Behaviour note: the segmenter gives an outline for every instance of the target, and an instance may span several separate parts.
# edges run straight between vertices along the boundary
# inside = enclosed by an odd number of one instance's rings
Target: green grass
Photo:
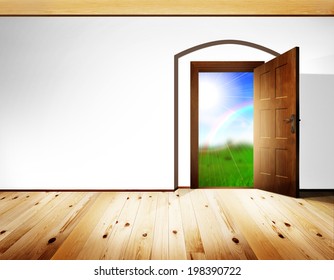
[[[199,166],[199,187],[253,187],[253,146],[245,144],[234,145],[232,144],[228,144],[219,149],[214,149],[200,150],[198,162]]]

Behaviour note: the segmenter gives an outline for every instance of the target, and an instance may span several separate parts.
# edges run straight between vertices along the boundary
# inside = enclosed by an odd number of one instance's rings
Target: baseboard
[[[179,186],[175,189],[0,189],[1,192],[172,192],[177,190],[178,189],[191,189],[191,187],[189,186]],[[334,189],[300,189],[299,192],[305,192],[309,193],[322,192],[334,193]],[[218,187],[217,188],[211,187],[213,188],[205,188],[208,189],[218,189]],[[242,188],[235,188],[238,189],[244,189]],[[220,189],[224,189],[220,187],[219,187]]]
[[[299,192],[334,192],[334,189],[299,189]]]
[[[325,196],[323,197],[330,196],[334,196],[334,189],[301,189],[303,190],[299,190],[299,198],[317,197],[320,197]]]
[[[189,189],[192,187],[188,186],[178,186],[177,189]]]

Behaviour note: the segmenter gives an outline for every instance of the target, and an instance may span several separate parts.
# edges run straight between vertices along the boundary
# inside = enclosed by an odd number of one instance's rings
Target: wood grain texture
[[[296,197],[298,196],[299,176],[299,77],[299,48],[295,47],[254,69],[254,178],[254,186],[259,189]],[[290,116],[295,118],[290,124],[289,122]],[[292,133],[291,127],[295,128]]]
[[[124,254],[123,259],[130,260],[147,260],[151,258],[151,254],[152,250],[154,234],[154,225],[156,217],[157,197],[158,199],[157,193],[143,193],[141,200],[140,206],[137,213],[136,220],[133,227],[126,250]]]
[[[201,236],[199,229],[198,224],[193,206],[193,204],[188,191],[186,190],[177,190],[180,198],[180,209],[183,223],[183,227],[185,235],[185,243],[186,247],[187,259],[204,259],[206,258]]]
[[[168,260],[168,237],[169,227],[168,222],[169,217],[168,196],[164,193],[158,193],[157,202],[156,214],[154,232],[153,244],[152,245],[151,259],[156,260]]]
[[[256,189],[185,189],[174,192],[16,192],[1,192],[0,197],[0,259],[6,260],[17,259],[55,259],[85,260],[114,259],[123,260],[138,259],[143,260],[154,259],[158,260],[169,259],[293,259],[334,260],[334,195],[306,197],[297,199]]]
[[[182,259],[186,259],[186,255],[185,240],[184,238],[185,234],[183,228],[181,211],[180,210],[180,204],[178,190],[177,192],[168,194],[169,198],[168,204],[169,210],[169,217],[167,222],[169,226],[168,233],[168,258],[174,260]]]
[[[104,249],[104,252],[100,259],[123,259],[134,225],[137,215],[138,210],[140,206],[142,199],[142,193],[130,193],[126,198],[124,205],[121,211],[115,224],[113,232],[111,233],[107,244]],[[87,250],[88,250],[87,254],[89,257],[89,252],[90,248],[88,246]]]
[[[73,227],[78,220],[80,220],[80,215],[86,208],[91,200],[92,196],[84,193],[68,193],[59,195],[59,199],[55,196],[54,201],[58,200],[58,203],[54,203],[45,207],[35,215],[27,222],[19,219],[17,220],[18,224],[17,230],[12,231],[8,236],[1,241],[1,258],[8,259],[49,259],[54,253],[67,236],[67,233],[71,232]]]
[[[186,0],[100,0],[60,0],[56,1],[50,0],[0,0],[0,11],[2,15],[95,15],[332,15],[334,12],[333,0],[295,0],[285,1],[283,6],[281,0],[195,0],[190,1]]]

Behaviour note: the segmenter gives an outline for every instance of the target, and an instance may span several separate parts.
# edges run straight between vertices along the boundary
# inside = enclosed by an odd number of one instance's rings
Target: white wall
[[[174,184],[173,169],[174,160],[173,133],[173,85],[169,76],[173,70],[173,49],[165,41],[157,26],[152,26],[150,19],[136,20],[97,18],[0,18],[0,188],[54,188],[77,189],[81,188],[98,189],[172,189]]]
[[[332,188],[333,177],[330,171],[330,161],[334,158],[333,137],[329,105],[334,101],[331,91],[334,71],[334,18],[279,18],[213,17],[209,18],[139,17],[126,18],[120,17],[59,18],[55,17],[0,18],[0,189],[53,189],[172,189],[174,175],[173,116],[173,58],[176,53],[201,43],[225,39],[235,39],[253,42],[283,53],[295,46],[300,46],[301,68],[301,167],[300,172],[301,188]],[[180,59],[179,91],[180,95],[179,150],[179,186],[190,185],[189,92],[189,61],[196,60],[268,60],[271,56],[259,51],[240,46],[224,46],[202,50]],[[319,123],[328,129],[314,128]]]

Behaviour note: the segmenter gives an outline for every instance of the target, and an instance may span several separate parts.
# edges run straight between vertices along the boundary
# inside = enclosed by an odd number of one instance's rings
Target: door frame
[[[198,80],[198,76],[199,72],[253,72],[255,68],[265,63],[262,61],[194,61],[190,63],[191,73],[191,88],[190,101],[191,105],[190,114],[190,143],[191,165],[190,169],[191,173],[190,180],[190,188],[194,189],[199,187],[198,180],[198,89],[199,85]]]
[[[174,190],[177,190],[179,187],[179,60],[184,57],[196,51],[207,48],[222,45],[238,45],[250,48],[256,49],[269,54],[276,57],[281,54],[271,49],[261,45],[252,42],[240,40],[230,39],[219,40],[211,41],[196,45],[179,52],[174,55]]]

